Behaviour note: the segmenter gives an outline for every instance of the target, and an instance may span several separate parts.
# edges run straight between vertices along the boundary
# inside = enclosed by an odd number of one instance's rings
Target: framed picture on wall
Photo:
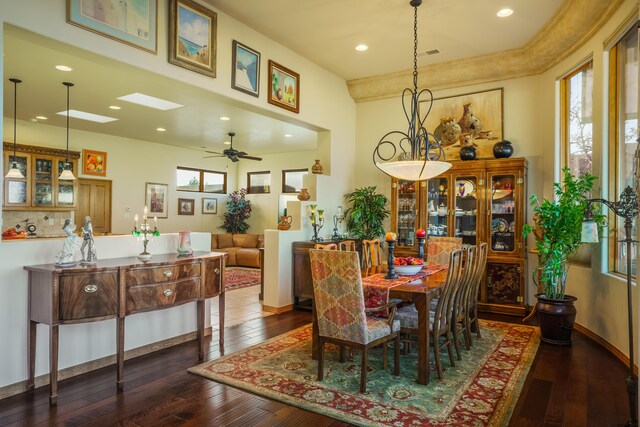
[[[147,182],[145,192],[145,204],[149,210],[149,216],[155,216],[159,218],[168,218],[168,208],[167,204],[168,200],[168,184],[153,183]]]
[[[260,60],[260,53],[233,39],[232,46],[232,73],[231,86],[235,89],[259,98]]]
[[[299,114],[299,92],[300,78],[299,74],[269,59],[268,64],[268,72],[270,79],[268,98],[268,102],[272,104]]]
[[[157,0],[138,0],[127,2],[114,2],[110,0],[66,0],[66,22],[71,24],[112,39],[155,54],[157,53]]]
[[[106,176],[107,157],[107,153],[98,151],[88,150],[82,149],[82,165],[83,169],[82,173],[87,175],[100,176]]]
[[[194,215],[194,211],[195,199],[178,198],[178,215]]]
[[[172,64],[212,77],[216,78],[216,49],[217,13],[191,0],[169,0],[169,48],[168,61]]]
[[[213,198],[203,198],[202,201],[202,213],[205,214],[217,214],[217,199]]]

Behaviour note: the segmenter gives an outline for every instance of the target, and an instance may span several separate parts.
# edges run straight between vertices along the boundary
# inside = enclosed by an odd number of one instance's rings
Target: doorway
[[[78,207],[76,211],[75,219],[77,223],[84,223],[85,216],[90,216],[94,235],[99,235],[111,233],[111,195],[112,181],[108,180],[86,179],[82,178],[78,180]]]

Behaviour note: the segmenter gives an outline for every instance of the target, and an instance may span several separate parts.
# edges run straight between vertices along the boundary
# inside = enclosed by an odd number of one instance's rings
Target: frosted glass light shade
[[[581,243],[595,243],[599,242],[597,224],[593,221],[583,221],[582,225],[581,238]]]
[[[14,161],[11,168],[5,176],[7,178],[12,178],[23,179],[25,178],[21,172],[17,167],[16,163]]]
[[[429,160],[425,162],[424,160],[413,160],[411,161],[396,161],[380,163],[376,162],[376,166],[386,174],[395,178],[411,181],[415,181],[426,180],[441,174],[448,170],[452,165],[447,162]]]
[[[61,174],[60,173],[59,179],[64,180],[74,180],[77,178],[73,175],[72,171],[68,169],[64,169]]]

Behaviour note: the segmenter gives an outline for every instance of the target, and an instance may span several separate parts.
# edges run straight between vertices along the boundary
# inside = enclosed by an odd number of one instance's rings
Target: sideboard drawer
[[[199,298],[200,286],[200,278],[193,278],[175,282],[160,284],[153,284],[133,286],[128,288],[126,292],[126,314],[137,312],[146,311],[181,304],[186,302],[195,301]]]
[[[59,321],[71,320],[115,316],[117,312],[117,300],[118,278],[117,271],[108,272],[73,274],[62,274],[60,278]]]
[[[188,264],[171,265],[159,267],[137,268],[125,271],[125,282],[128,287],[144,284],[171,282],[192,277],[196,277],[200,275],[200,264],[196,262]]]

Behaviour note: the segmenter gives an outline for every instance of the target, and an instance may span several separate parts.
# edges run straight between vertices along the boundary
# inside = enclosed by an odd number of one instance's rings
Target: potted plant
[[[388,201],[387,197],[382,194],[377,194],[375,185],[356,189],[352,192],[345,195],[345,200],[352,205],[344,212],[347,219],[347,231],[353,238],[370,240],[381,237],[385,232],[383,225],[385,219],[389,216],[390,212],[386,207]]]
[[[219,227],[225,229],[227,233],[238,233],[242,234],[246,233],[250,226],[246,221],[250,216],[252,209],[251,202],[245,198],[246,194],[246,189],[234,190],[229,194],[229,198],[226,204],[227,209],[224,215],[224,223]]]
[[[531,204],[534,208],[533,225],[525,224],[523,228],[523,236],[534,233],[539,264],[533,275],[534,282],[538,282],[544,293],[536,295],[538,301],[535,308],[541,330],[541,339],[546,342],[561,345],[570,345],[572,331],[576,313],[575,305],[576,297],[565,294],[566,281],[569,264],[568,259],[580,248],[582,224],[589,194],[597,178],[589,173],[574,177],[568,168],[563,168],[563,183],[554,183],[555,198],[541,200],[535,195],[531,195]],[[594,219],[600,232],[605,223],[605,214],[596,214]]]

